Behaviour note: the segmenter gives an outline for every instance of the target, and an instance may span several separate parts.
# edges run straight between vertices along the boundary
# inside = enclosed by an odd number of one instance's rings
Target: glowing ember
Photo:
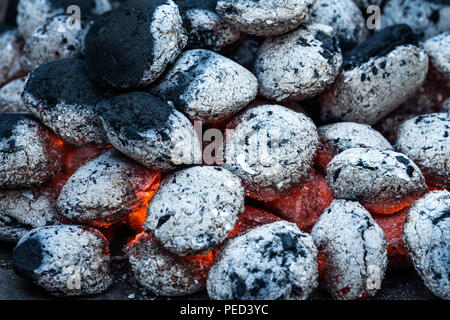
[[[389,215],[394,214],[407,207],[425,193],[425,191],[417,195],[406,197],[402,199],[395,202],[367,202],[363,203],[364,208],[365,208],[371,213],[376,214]]]
[[[271,223],[282,220],[282,219],[266,211],[249,206],[246,206],[244,212],[238,215],[238,219],[234,227],[234,228],[228,236],[228,238],[265,224]]]

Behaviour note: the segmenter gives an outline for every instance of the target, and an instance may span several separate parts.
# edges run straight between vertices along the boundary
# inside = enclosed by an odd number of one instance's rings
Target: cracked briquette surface
[[[174,107],[186,114],[192,120],[217,121],[233,115],[245,106],[256,97],[258,88],[257,80],[253,74],[243,67],[229,59],[211,51],[200,49],[186,51],[182,54],[157,85],[150,90],[153,93],[173,102]]]
[[[450,87],[450,32],[445,32],[427,40],[423,45],[425,51],[428,53],[431,63],[442,76],[446,82],[448,87]]]
[[[41,287],[51,294],[57,296],[74,296],[94,294],[98,294],[104,291],[109,287],[113,280],[110,274],[108,243],[101,233],[97,230],[79,226],[60,225],[39,228],[32,230],[21,239],[13,251],[13,266],[16,273]]]
[[[332,27],[339,40],[339,45],[342,50],[349,50],[366,39],[369,35],[369,31],[366,26],[366,21],[361,11],[353,0],[317,0],[314,5],[309,16],[308,23],[316,23],[328,25]]]
[[[81,15],[86,14],[101,14],[111,9],[111,6],[108,0],[20,0],[17,9],[18,10],[17,21],[18,29],[22,36],[26,39],[39,27],[44,23],[46,19],[58,14],[66,13],[68,6],[75,5],[79,7],[81,11]]]
[[[103,146],[109,143],[95,108],[98,102],[105,98],[106,94],[99,91],[97,87],[89,78],[86,72],[86,63],[78,59],[62,59],[43,64],[34,69],[28,76],[22,96],[30,112],[67,142],[76,146],[97,145]]]
[[[395,146],[398,151],[404,153],[416,163],[422,170],[426,176],[430,176],[430,183],[437,187],[446,188],[450,187],[450,113],[433,113],[435,114],[422,115],[409,120],[403,123],[399,129],[397,141]]]
[[[304,100],[313,97],[326,89],[338,77],[343,59],[337,38],[333,33],[333,29],[329,26],[318,24],[311,24],[302,26],[296,30],[280,37],[268,38],[263,42],[256,59],[254,69],[259,85],[259,93],[265,97],[276,101],[291,100]]]
[[[0,89],[0,114],[5,113],[28,113],[28,109],[27,109],[25,104],[22,99],[21,95],[25,86],[25,82],[26,78],[21,78],[10,82],[1,88]]]
[[[387,207],[405,202],[407,204],[419,197],[427,191],[427,187],[425,179],[417,165],[405,155],[389,150],[382,150],[371,148],[353,148],[344,151],[336,156],[327,166],[327,182],[335,198],[360,201],[368,210],[378,212],[378,205],[382,204]]]
[[[171,0],[148,1],[144,0],[130,0],[122,4],[119,8],[107,13],[95,20],[86,37],[84,52],[92,79],[105,85],[117,88],[132,88],[145,86],[155,81],[163,72],[167,66],[175,60],[187,43],[187,37],[184,33],[182,20],[177,5]]]
[[[446,190],[430,192],[424,197],[415,202],[409,210],[404,227],[403,239],[415,268],[423,280],[426,286],[437,296],[447,300],[450,299],[450,223],[450,193]]]
[[[144,227],[145,231],[150,232],[160,241],[164,248],[177,255],[190,255],[209,250],[222,242],[234,227],[238,214],[244,211],[244,189],[239,178],[225,169],[218,167],[197,166],[178,171],[165,178],[149,204],[146,223]]]
[[[262,105],[247,110],[231,121],[229,128],[234,130],[226,134],[225,162],[223,166],[241,178],[245,187],[247,195],[262,200],[271,200],[280,196],[280,193],[284,193],[305,181],[309,174],[318,144],[318,137],[316,128],[311,119],[304,115],[278,105]]]
[[[284,221],[280,221],[261,226],[227,240],[220,252],[209,272],[207,282],[207,289],[210,299],[227,300],[273,300],[277,299],[294,300],[305,300],[317,286],[318,282],[317,250],[310,235],[299,230],[295,224]]]
[[[2,48],[1,54],[0,65],[0,85],[6,82],[17,70],[15,69],[20,69],[19,64],[19,60],[22,52],[21,49],[22,44],[18,33],[17,28],[10,26],[0,24],[0,48]]]
[[[122,155],[115,150],[109,150],[78,168],[65,184],[57,200],[57,209],[59,213],[70,219],[95,226],[106,226],[127,216],[143,205],[142,198],[158,177],[152,171]]]
[[[334,299],[343,300],[363,298],[374,296],[381,285],[387,266],[387,246],[385,237],[383,232],[370,215],[358,202],[343,200],[335,200],[321,216],[313,229],[311,234],[319,252],[319,262],[323,268],[321,272],[321,282],[333,297]]]
[[[141,233],[127,246],[126,251],[128,257],[134,274],[139,284],[159,296],[183,296],[195,293],[204,289],[206,281],[207,274],[212,263],[212,254],[183,257],[178,256],[164,249],[155,239],[151,234]]]
[[[175,0],[175,3],[178,5],[180,13],[183,19],[183,24],[188,36],[187,48],[193,49],[198,48],[207,49],[215,51],[220,51],[225,47],[236,42],[240,36],[240,32],[236,27],[232,26],[218,15],[215,10],[217,0]]]
[[[227,21],[238,28],[242,31],[249,34],[261,36],[273,36],[282,34],[293,30],[306,20],[315,1],[316,0],[267,0],[259,1],[237,0],[217,0],[216,12]]]
[[[201,150],[199,140],[192,124],[183,114],[170,106],[164,101],[145,92],[133,92],[114,97],[100,103],[97,107],[100,113],[104,128],[112,145],[120,151],[149,168],[161,171],[166,171],[177,168],[181,165],[188,165],[201,162]]]
[[[7,189],[39,185],[52,176],[59,168],[61,164],[61,159],[62,147],[61,140],[50,131],[35,120],[31,115],[17,114],[0,114],[0,188]]]

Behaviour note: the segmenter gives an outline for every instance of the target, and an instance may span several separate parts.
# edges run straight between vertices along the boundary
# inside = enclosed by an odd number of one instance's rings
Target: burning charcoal
[[[0,46],[1,50],[0,63],[0,86],[5,83],[11,78],[19,71],[20,67],[19,60],[21,55],[21,51],[22,44],[17,30],[15,27],[6,25],[0,24]]]
[[[164,179],[149,205],[147,215],[147,219],[144,227],[145,231],[150,232],[156,237],[167,250],[179,255],[190,255],[210,249],[223,241],[233,228],[238,214],[244,210],[244,191],[241,180],[226,170],[218,167],[208,167],[202,166],[185,169],[174,173]]]
[[[0,193],[0,241],[17,242],[31,229],[53,224],[56,220],[56,210],[55,206],[56,200],[56,194],[45,188],[32,188],[34,189],[11,190],[2,190]]]
[[[340,122],[332,124],[318,127],[319,141],[319,146],[316,160],[321,169],[325,169],[328,164],[334,157],[336,155],[350,148],[373,148],[393,150],[392,145],[377,131],[367,125],[350,122]]]
[[[288,193],[295,187],[303,183],[308,176],[315,154],[318,142],[317,132],[314,123],[306,116],[278,105],[261,105],[244,112],[233,120],[229,126],[234,131],[228,131],[226,139],[226,161],[223,166],[240,177],[243,181],[248,196],[261,200],[268,201],[272,200]]]
[[[80,167],[69,179],[63,188],[57,202],[58,212],[70,219],[91,225],[101,227],[108,226],[128,216],[135,210],[147,205],[149,199],[147,193],[155,183],[159,182],[159,174],[152,172],[139,164],[123,156],[114,150],[109,150]]]
[[[331,26],[338,38],[340,46],[342,50],[347,50],[351,49],[363,41],[369,36],[369,32],[366,26],[366,22],[362,13],[353,0],[317,0],[312,9],[308,21],[310,23],[317,23]]]
[[[383,9],[383,14],[381,18],[382,25],[386,26],[390,25],[403,23],[407,24],[422,38],[427,39],[450,29],[450,21],[448,18],[450,14],[450,3],[446,0],[387,0]]]
[[[255,76],[246,69],[229,59],[211,51],[198,49],[185,52],[169,70],[162,80],[151,92],[171,101],[192,120],[216,121],[229,117],[244,107],[257,96],[258,85]]]
[[[245,300],[273,300],[278,299],[305,300],[317,286],[317,252],[312,239],[309,235],[302,232],[292,223],[281,221],[258,227],[228,240],[216,260],[209,273],[207,283],[208,296],[213,299],[228,300],[234,299]]]
[[[32,230],[21,239],[13,251],[13,266],[16,273],[26,279],[43,288],[51,294],[57,296],[74,296],[96,294],[103,292],[109,287],[113,280],[110,274],[108,242],[98,230],[77,226],[59,225],[39,228]]]
[[[59,169],[61,162],[62,141],[49,130],[37,122],[32,116],[20,114],[0,114],[0,188],[12,188],[27,187],[35,185],[39,185],[49,178]]]
[[[19,113],[24,112],[24,113],[28,112],[28,111],[22,99],[21,94],[24,88],[25,82],[25,78],[21,78],[10,82],[1,88],[0,89],[0,113]]]
[[[163,72],[168,64],[173,62],[185,46],[188,38],[183,33],[182,19],[177,6],[172,0],[159,0],[155,1],[139,0],[130,0],[123,3],[119,7],[95,20],[86,37],[85,52],[86,60],[93,79],[111,87],[124,88],[143,87],[155,81]]]
[[[299,188],[294,190],[292,194],[286,198],[282,198],[267,202],[265,207],[270,211],[287,220],[296,224],[301,231],[309,233],[325,209],[330,205],[333,200],[333,197],[327,185],[325,177],[314,169],[306,184]]]
[[[315,0],[284,0],[262,1],[234,0],[218,0],[216,10],[224,19],[244,32],[249,34],[261,36],[271,36],[280,35],[296,29],[301,23],[305,21]]]
[[[282,219],[266,211],[246,205],[244,212],[238,215],[236,223],[232,231],[228,236],[229,238],[238,234],[240,234],[260,226],[263,225],[279,221],[283,220]]]
[[[28,39],[38,27],[39,27],[49,18],[57,14],[72,13],[72,11],[67,12],[70,6],[75,5],[79,7],[81,12],[81,16],[88,14],[101,14],[111,9],[111,6],[108,0],[19,0],[18,9],[17,23],[19,31],[24,38]],[[72,22],[69,20],[68,24]]]
[[[421,199],[415,202],[409,210],[404,227],[403,239],[415,268],[423,280],[428,289],[441,298],[448,300],[450,299],[450,236],[450,193],[447,191],[433,191]]]
[[[313,24],[302,27],[288,34],[279,37],[266,39],[260,49],[255,64],[255,73],[260,86],[260,94],[269,99],[279,101],[288,100],[304,100],[312,97],[325,90],[327,86],[331,85],[339,74],[342,61],[342,57],[337,38],[333,34],[332,27],[318,24]]]
[[[70,16],[62,14],[52,17],[47,20],[29,36],[25,44],[24,51],[24,56],[22,62],[25,70],[30,71],[39,65],[47,62],[65,58],[77,58],[81,56],[81,49],[84,38],[92,21],[84,19],[80,21],[81,29],[73,28],[66,23]]]
[[[127,252],[131,266],[138,282],[144,287],[152,291],[154,294],[162,296],[182,296],[194,293],[204,289],[208,272],[213,262],[213,257],[212,253],[200,255],[180,257],[171,253],[163,248],[151,234],[141,233],[127,247]]]
[[[259,50],[263,42],[264,38],[256,37],[247,37],[241,41],[231,53],[229,57],[234,61],[235,61],[249,70],[253,71],[254,64]]]
[[[445,32],[427,40],[424,44],[424,49],[428,54],[430,58],[432,64],[446,82],[447,86],[450,87],[450,32]],[[449,14],[450,12],[450,5],[449,7]]]
[[[240,34],[239,30],[229,24],[218,15],[215,11],[217,0],[175,0],[175,1],[179,8],[188,36],[188,42],[187,46],[190,48],[200,48],[219,51],[225,47],[239,40]]]
[[[359,201],[366,209],[372,213],[385,214],[391,214],[399,211],[424,194],[428,189],[425,183],[425,179],[420,170],[412,161],[403,154],[388,150],[380,150],[372,148],[352,148],[341,153],[332,160],[327,167],[327,182],[335,198]]]
[[[434,114],[423,115],[407,121],[401,126],[398,135],[397,142],[395,146],[398,151],[404,153],[414,161],[422,170],[429,185],[434,187],[443,188],[450,188],[450,136],[450,113],[432,113]]]
[[[105,97],[98,91],[94,83],[90,81],[85,71],[86,65],[84,61],[76,59],[63,59],[46,63],[39,66],[31,72],[27,80],[22,96],[28,108],[34,115],[66,141],[77,146],[96,145],[104,146],[108,144],[108,140],[102,126],[101,122],[95,109],[95,105]]]
[[[416,42],[412,31],[407,25],[397,25],[381,30],[361,44],[346,53],[344,57],[343,71],[331,88],[323,93],[320,97],[323,121],[353,121],[372,125],[394,110],[414,94],[417,89],[423,84],[428,70],[428,56],[423,50],[411,44]]]
[[[321,282],[333,297],[339,300],[362,299],[373,296],[379,288],[384,277],[387,264],[387,249],[386,240],[382,230],[375,222],[368,212],[357,202],[342,200],[334,200],[331,205],[322,215],[314,227],[311,234],[319,252],[318,259]]]
[[[385,235],[387,243],[388,263],[388,267],[397,269],[404,268],[411,266],[411,262],[402,239],[403,233],[403,228],[408,210],[408,207],[399,212],[391,215],[381,215],[373,214],[372,217],[383,231]]]
[[[201,162],[201,152],[199,140],[192,125],[186,117],[163,101],[147,93],[141,92],[133,92],[114,97],[101,103],[99,107],[105,130],[110,141],[116,148],[125,154],[148,167],[156,170],[165,171],[173,169],[180,165],[187,165]]]

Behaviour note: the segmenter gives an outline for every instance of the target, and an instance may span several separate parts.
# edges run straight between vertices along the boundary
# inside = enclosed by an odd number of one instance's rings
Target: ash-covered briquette
[[[415,202],[409,210],[404,227],[403,238],[410,257],[413,262],[415,268],[423,280],[426,286],[437,296],[447,300],[450,300],[450,202],[450,192],[443,190],[430,192],[424,197]]]
[[[266,39],[260,49],[254,67],[260,88],[259,93],[265,97],[275,101],[292,100],[300,101],[313,97],[326,89],[339,75],[342,62],[342,56],[338,41],[331,27],[319,24],[303,25],[291,33],[278,37]]]
[[[230,53],[228,56],[229,58],[243,66],[249,70],[253,72],[254,64],[259,50],[265,38],[253,36],[248,36],[241,41],[236,46]]]
[[[311,234],[318,251],[318,259],[320,267],[320,281],[334,298],[339,300],[362,299],[374,296],[380,287],[387,267],[387,246],[385,237],[383,232],[370,215],[357,201],[335,200],[331,205],[322,215],[314,227]]]
[[[190,255],[206,251],[221,243],[233,229],[238,215],[244,210],[244,189],[239,178],[222,168],[214,167],[199,166],[178,171],[165,178],[149,204],[146,222],[144,226],[145,231],[150,232],[157,238],[166,249],[175,254],[182,255]]]
[[[31,229],[53,224],[56,222],[57,213],[55,205],[56,201],[56,193],[44,188],[33,188],[31,189],[1,190],[0,194],[0,241],[17,242]]]
[[[112,145],[120,151],[149,168],[161,171],[167,171],[182,165],[188,165],[201,162],[201,150],[199,140],[192,124],[183,114],[170,106],[164,101],[145,92],[133,92],[114,97],[102,102],[98,106],[106,133]]]
[[[83,223],[95,226],[107,226],[126,217],[134,211],[146,205],[145,200],[146,193],[159,178],[159,174],[153,172],[141,165],[129,159],[112,149],[91,160],[76,170],[64,186],[58,198],[57,205],[58,212],[70,219]]]
[[[98,90],[97,86],[90,80],[86,72],[86,63],[78,59],[62,59],[43,64],[34,69],[28,76],[22,96],[30,112],[67,142],[77,146],[95,145],[104,146],[109,143],[95,107],[98,102],[105,98],[106,94]]]
[[[20,71],[20,65],[19,61],[22,53],[22,41],[16,28],[12,26],[0,24],[0,46],[1,50],[0,63],[0,85],[4,84],[7,80],[14,76],[16,72]]]
[[[199,49],[184,52],[162,79],[151,91],[165,99],[172,101],[175,107],[186,114],[191,120],[216,121],[229,117],[244,107],[256,97],[258,89],[257,80],[253,74],[243,67],[229,59],[211,51]]]
[[[163,72],[169,63],[175,60],[187,43],[187,37],[184,33],[182,20],[177,5],[171,0],[159,0],[155,1],[139,0],[130,0],[123,3],[116,9],[103,15],[95,20],[86,37],[84,53],[92,79],[106,86],[118,88],[132,88],[145,86],[155,81]]]
[[[423,45],[424,49],[428,53],[431,62],[434,67],[440,74],[446,83],[448,88],[450,85],[450,32],[445,32],[427,40]],[[449,11],[449,17],[450,15],[450,9]]]
[[[428,56],[424,50],[414,46],[415,38],[410,28],[405,25],[397,25],[379,31],[362,43],[344,55],[343,71],[332,86],[319,97],[322,109],[321,119],[326,122],[337,121],[353,121],[372,125],[390,113],[414,94],[424,82],[428,69]]]
[[[77,58],[81,57],[81,51],[85,36],[92,21],[84,16],[80,23],[80,29],[68,26],[67,21],[70,15],[60,14],[52,17],[48,19],[30,35],[25,44],[23,51],[23,57],[21,61],[24,70],[30,71],[39,65],[51,61],[67,58]]]
[[[340,122],[332,124],[325,125],[318,128],[319,142],[318,154],[316,160],[318,165],[323,169],[327,166],[334,156],[350,148],[373,148],[394,150],[393,149],[392,145],[377,131],[368,125],[351,122]]]
[[[398,151],[404,153],[414,161],[421,169],[427,179],[427,183],[431,186],[442,188],[450,188],[450,113],[433,113],[435,114],[422,115],[409,120],[402,124],[399,131],[397,141],[395,146]]]
[[[305,182],[309,174],[318,144],[317,130],[313,122],[305,115],[278,105],[262,105],[247,110],[231,121],[228,129],[234,129],[227,132],[225,150],[225,162],[223,166],[241,178],[245,187],[247,196],[266,201],[272,200],[286,194],[295,187]]]
[[[361,11],[353,0],[317,0],[314,5],[309,16],[308,23],[315,23],[327,25],[332,27],[339,40],[339,44],[342,50],[346,51],[351,49],[369,37],[369,31],[366,25],[366,21]]]
[[[26,41],[34,32],[38,28],[49,18],[58,14],[73,14],[73,11],[67,12],[67,11],[70,6],[75,5],[79,7],[82,15],[80,16],[94,14],[98,15],[112,9],[109,0],[20,0],[18,6],[17,24],[20,33]]]
[[[113,278],[110,273],[110,261],[108,243],[101,233],[97,230],[79,226],[62,225],[37,228],[31,231],[24,236],[13,250],[13,268],[17,274],[41,287],[51,294],[57,296],[74,296],[98,294],[106,290],[112,282]]]
[[[52,176],[59,168],[61,164],[62,150],[62,141],[48,129],[40,124],[31,115],[19,114],[0,114],[0,189],[7,189],[24,187],[28,187],[41,184]]]
[[[155,294],[161,296],[182,296],[194,293],[200,291],[205,288],[207,274],[213,262],[213,254],[211,253],[192,256],[180,257],[164,249],[151,234],[141,233],[127,246],[126,251],[133,271],[138,283]]]
[[[450,16],[450,3],[446,0],[387,0],[382,11],[381,21],[382,27],[384,27],[395,24],[408,24],[420,38],[427,39],[443,32],[450,30],[450,21],[448,17]]]
[[[306,20],[313,5],[316,0],[283,0],[261,1],[235,0],[218,0],[216,10],[224,19],[244,32],[252,35],[265,36],[273,36],[282,34],[293,30]]]
[[[232,238],[227,241],[209,272],[207,283],[208,294],[211,299],[224,300],[274,300],[278,299],[289,300],[305,300],[317,286],[318,282],[317,251],[311,236],[300,231],[295,224],[283,221],[279,221],[261,226]]]
[[[327,166],[327,182],[335,198],[359,201],[368,210],[373,213],[390,214],[397,212],[402,209],[421,196],[428,190],[425,179],[420,170],[415,163],[403,154],[388,150],[382,150],[371,148],[353,148],[344,151],[335,157]]]
[[[178,7],[183,20],[183,24],[188,36],[187,48],[198,48],[207,49],[215,51],[219,51],[228,45],[232,44],[239,40],[240,36],[240,31],[235,27],[231,25],[220,17],[215,10],[217,0],[174,0]]]
[[[25,85],[26,78],[21,78],[12,81],[0,88],[0,113],[28,113],[28,110],[21,96]]]

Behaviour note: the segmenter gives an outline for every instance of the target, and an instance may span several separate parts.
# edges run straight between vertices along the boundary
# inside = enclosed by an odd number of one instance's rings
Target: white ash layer
[[[0,60],[0,85],[4,84],[8,80],[16,74],[20,69],[20,58],[22,54],[22,41],[16,28],[11,26],[4,25],[0,25],[0,48],[2,48]]]
[[[428,289],[440,298],[450,300],[450,224],[450,193],[445,190],[440,191],[432,191],[422,198],[416,201],[409,209],[403,231],[403,240],[415,268],[423,280]]]
[[[428,53],[431,63],[442,76],[445,81],[446,81],[447,87],[450,87],[450,32],[446,32],[429,39],[423,43],[424,50]],[[450,16],[450,10],[449,13]]]
[[[220,244],[232,230],[236,222],[238,214],[244,211],[244,189],[239,178],[232,174],[228,170],[218,167],[197,166],[178,171],[165,178],[149,204],[146,223],[144,227],[145,231],[150,232],[159,240],[164,248],[175,254],[184,256],[204,252]]]
[[[28,110],[21,96],[24,89],[25,83],[26,78],[21,78],[12,81],[0,88],[0,113],[28,113]]]
[[[312,230],[311,235],[319,252],[319,261],[323,266],[322,280],[325,287],[334,299],[341,300],[359,299],[374,296],[380,287],[387,267],[387,244],[383,230],[378,226],[371,216],[358,202],[343,200],[334,200],[329,208],[325,210]]]
[[[319,24],[303,25],[293,32],[277,37],[265,39],[258,53],[254,68],[259,85],[259,93],[265,97],[279,102],[285,100],[304,100],[315,96],[325,90],[338,77],[343,59],[338,41],[331,27]]]
[[[310,235],[306,233],[301,232],[295,224],[284,221],[280,221],[258,227],[230,239],[224,245],[209,272],[207,283],[208,294],[211,299],[224,300],[306,300],[318,284],[317,250]]]
[[[57,226],[49,226],[35,229],[26,234],[19,242],[13,251],[13,268],[17,274],[41,287],[54,296],[74,296],[98,294],[106,290],[112,282],[113,278],[110,273],[108,242],[99,231],[79,226],[59,225]]]

